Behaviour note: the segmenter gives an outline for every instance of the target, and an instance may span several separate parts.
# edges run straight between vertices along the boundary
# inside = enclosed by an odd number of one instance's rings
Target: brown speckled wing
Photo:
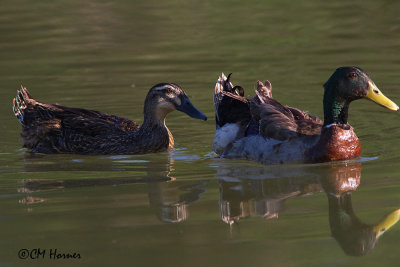
[[[114,136],[121,138],[121,134],[125,132],[135,132],[139,130],[139,125],[130,120],[112,115],[105,114],[97,111],[75,108],[61,106],[44,103],[34,100],[26,89],[22,88],[18,93],[14,101],[14,113],[23,126],[23,130],[21,134],[25,147],[37,152],[49,153],[64,152],[66,153],[74,151],[75,147],[79,149],[78,153],[88,147],[100,140]]]
[[[259,132],[262,136],[279,140],[285,140],[297,135],[296,128],[297,130],[297,125],[294,120],[293,116],[282,106],[277,102],[270,99],[264,103],[257,103],[257,101],[251,101],[250,108],[252,116],[259,122]]]
[[[258,81],[257,84],[257,88],[256,92],[257,96],[252,99],[250,103],[250,108],[253,118],[259,121],[259,129],[262,136],[279,140],[286,140],[294,137],[308,135],[318,135],[320,134],[323,123],[320,119],[296,108],[281,105],[278,101],[272,99],[272,85],[267,80],[264,85]]]
[[[114,115],[111,115],[96,111],[77,108],[73,108],[56,105],[52,105],[57,109],[52,112],[54,116],[61,119],[66,127],[80,128],[84,131],[92,132],[100,134],[104,133],[105,134],[109,131],[113,131],[117,129],[124,131],[136,131],[140,128],[138,124],[128,119],[119,117]]]

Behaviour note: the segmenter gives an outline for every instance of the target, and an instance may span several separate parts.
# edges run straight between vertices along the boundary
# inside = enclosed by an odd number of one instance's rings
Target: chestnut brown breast
[[[323,127],[320,138],[316,145],[307,151],[306,154],[307,161],[316,162],[324,162],[329,161],[342,160],[354,158],[360,156],[361,152],[361,146],[359,140],[352,127],[348,125],[340,125],[334,124],[327,127]]]

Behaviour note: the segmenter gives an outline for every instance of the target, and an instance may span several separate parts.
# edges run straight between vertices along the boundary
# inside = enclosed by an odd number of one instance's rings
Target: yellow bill
[[[382,93],[373,82],[369,81],[369,86],[368,91],[366,97],[367,98],[386,108],[391,110],[396,111],[399,109],[399,106],[392,101],[388,98],[382,94]]]
[[[400,218],[400,209],[398,209],[393,211],[384,217],[378,224],[374,226],[374,230],[376,234],[376,238],[378,238],[386,231],[398,222]]]

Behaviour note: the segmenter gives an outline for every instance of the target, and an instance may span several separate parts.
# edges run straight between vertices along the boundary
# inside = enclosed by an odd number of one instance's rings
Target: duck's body
[[[23,146],[33,152],[48,153],[100,154],[138,154],[164,151],[174,146],[174,141],[171,133],[165,125],[165,118],[168,113],[176,109],[180,110],[195,118],[206,119],[206,117],[192,105],[183,90],[176,84],[163,83],[155,86],[149,91],[145,101],[144,112],[145,118],[141,126],[131,120],[91,110],[67,107],[43,103],[33,99],[25,87],[21,89],[14,100],[13,111],[22,125],[22,132]]]
[[[257,86],[256,97],[248,99],[243,97],[243,89],[239,86],[233,87],[228,78],[223,75],[219,79],[215,88],[214,101],[217,127],[213,146],[216,153],[224,157],[233,158],[243,158],[267,164],[294,162],[320,162],[349,159],[360,156],[361,152],[361,145],[353,129],[347,122],[347,114],[350,101],[366,97],[392,110],[397,110],[398,106],[382,95],[375,85],[365,72],[355,66],[338,68],[325,85],[324,106],[324,121],[296,108],[284,106],[272,98],[272,90],[271,85],[267,80],[264,85],[258,81]],[[235,107],[236,111],[231,110]]]
[[[321,162],[348,159],[360,156],[361,152],[361,147],[358,139],[352,128],[348,130],[344,129],[339,125],[332,125],[330,128],[322,130],[327,134],[294,137],[284,140],[279,140],[259,135],[253,135],[247,136],[237,139],[231,139],[231,143],[226,148],[222,155],[223,157],[239,159],[242,158],[266,164],[277,164],[293,162]],[[218,142],[217,137],[214,142]]]

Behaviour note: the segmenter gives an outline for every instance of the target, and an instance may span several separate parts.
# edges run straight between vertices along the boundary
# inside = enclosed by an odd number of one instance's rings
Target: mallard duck
[[[243,158],[267,164],[294,162],[320,162],[349,159],[360,156],[361,152],[361,145],[353,129],[348,123],[348,109],[351,102],[358,99],[367,98],[393,111],[397,111],[399,107],[389,99],[385,97],[366,73],[358,67],[339,67],[332,75],[324,85],[324,95],[323,99],[324,121],[296,108],[282,105],[272,98],[272,87],[269,81],[264,83],[257,82],[256,96],[252,98],[244,98],[244,88],[237,86],[233,87],[229,76],[225,77],[224,73],[217,81],[214,94],[214,103],[216,118],[216,131],[213,144],[214,151],[221,156],[231,158]]]
[[[144,102],[144,120],[141,126],[131,120],[87,109],[66,107],[59,105],[40,102],[33,98],[26,88],[19,90],[13,102],[13,112],[22,125],[22,134],[23,146],[33,152],[48,153],[100,154],[137,154],[164,151],[174,146],[174,140],[172,135],[165,124],[165,118],[167,114],[175,110],[181,111],[194,118],[206,120],[206,116],[194,107],[182,88],[178,85],[173,83],[160,83],[150,89]]]

